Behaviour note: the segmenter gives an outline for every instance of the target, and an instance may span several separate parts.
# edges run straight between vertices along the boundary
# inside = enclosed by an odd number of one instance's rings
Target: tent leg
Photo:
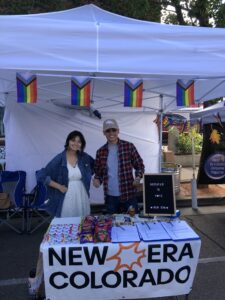
[[[162,150],[162,135],[163,125],[162,127],[163,119],[163,96],[164,95],[160,94],[160,125],[159,132],[160,130],[159,135],[159,172],[161,172],[162,164],[162,153],[163,155]]]
[[[195,141],[193,136],[192,138],[192,158],[193,172],[193,176],[191,182],[191,190],[192,194],[191,192],[192,198],[192,209],[196,210],[198,209],[197,192],[197,185],[195,175],[195,168],[196,170],[195,161]]]
[[[198,209],[197,193],[197,186],[195,177],[193,177],[191,181],[191,185],[192,197],[192,208],[196,210]]]

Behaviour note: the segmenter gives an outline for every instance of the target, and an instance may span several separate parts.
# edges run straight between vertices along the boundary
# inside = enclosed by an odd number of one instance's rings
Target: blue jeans
[[[127,213],[129,207],[132,206],[135,208],[136,213],[138,213],[138,206],[137,199],[135,198],[130,199],[124,202],[121,202],[120,196],[114,196],[106,195],[105,198],[106,210],[108,214],[123,213]]]

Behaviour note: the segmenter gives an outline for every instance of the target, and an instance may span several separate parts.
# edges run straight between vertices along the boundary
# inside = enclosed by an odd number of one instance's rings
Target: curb
[[[225,196],[223,197],[219,197],[215,195],[216,196],[206,197],[202,197],[197,199],[198,201],[198,206],[214,206],[225,205]],[[187,198],[183,199],[177,199],[176,202],[177,207],[191,207],[192,205],[192,199],[190,198]]]

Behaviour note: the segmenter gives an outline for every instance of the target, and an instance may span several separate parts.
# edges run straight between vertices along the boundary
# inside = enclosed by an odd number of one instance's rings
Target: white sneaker
[[[35,278],[33,278],[29,277],[27,282],[29,295],[32,296],[34,296],[35,298],[36,292]]]

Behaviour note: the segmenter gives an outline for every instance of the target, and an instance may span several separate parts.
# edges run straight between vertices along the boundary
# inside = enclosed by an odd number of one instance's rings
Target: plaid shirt
[[[135,176],[141,178],[144,172],[144,166],[143,161],[134,145],[126,141],[120,140],[118,142],[118,171],[119,185],[121,201],[126,201],[131,199],[135,197],[136,190],[133,186],[133,180],[134,182],[133,173],[133,169],[135,169]],[[107,195],[108,187],[108,174],[107,169],[108,147],[107,143],[97,151],[94,169],[95,173],[95,178],[100,180],[101,184],[103,181],[104,191],[105,195]]]

